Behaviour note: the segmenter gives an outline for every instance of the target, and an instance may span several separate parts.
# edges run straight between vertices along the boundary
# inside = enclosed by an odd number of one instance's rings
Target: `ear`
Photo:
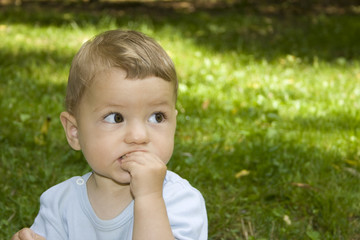
[[[60,119],[64,129],[66,136],[68,142],[71,147],[75,150],[79,150],[81,149],[79,141],[78,132],[78,128],[76,120],[74,116],[67,112],[62,112],[60,115]]]

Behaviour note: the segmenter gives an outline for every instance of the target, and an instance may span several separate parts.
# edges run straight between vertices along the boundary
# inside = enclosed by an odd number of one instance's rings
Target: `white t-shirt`
[[[40,210],[31,228],[37,233],[43,236],[48,240],[111,240],[132,240],[133,222],[134,200],[116,218],[109,220],[103,220],[97,217],[89,201],[87,193],[86,182],[92,173],[88,173],[81,177],[74,177],[52,187],[42,194],[40,198]],[[163,187],[163,195],[172,231],[175,239],[186,240],[203,240],[207,239],[208,229],[207,216],[204,199],[199,191],[191,186],[187,181],[171,171],[167,171]]]

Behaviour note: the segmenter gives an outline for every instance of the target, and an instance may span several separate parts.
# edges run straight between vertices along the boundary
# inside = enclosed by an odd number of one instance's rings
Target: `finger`
[[[131,158],[139,158],[149,156],[149,153],[141,152],[132,152],[130,153],[129,153],[125,155],[124,155],[123,159],[125,160]]]
[[[146,155],[143,153],[129,153],[131,154],[127,154],[126,157],[123,158],[121,162],[122,164],[125,163],[133,162],[138,164],[140,165],[144,165],[152,161],[153,156],[152,158],[150,155]]]
[[[135,161],[140,164],[144,165],[160,163],[163,164],[164,162],[156,155],[152,153],[144,152],[133,152],[128,154],[127,154],[123,160],[124,161]]]
[[[13,240],[34,240],[33,234],[35,234],[31,229],[27,228],[24,228],[22,229],[18,232],[16,233],[12,239]]]
[[[128,159],[124,161],[122,161],[120,167],[124,170],[130,173],[130,175],[136,174],[136,172],[146,169],[151,169],[161,167],[166,164],[162,163],[164,162],[157,162],[152,160],[144,159],[134,158],[132,159]]]
[[[139,176],[145,174],[157,174],[161,173],[161,175],[166,174],[166,164],[160,160],[154,159],[129,159],[121,163],[121,168],[126,171],[131,175],[131,177]]]
[[[140,167],[140,164],[134,160],[128,159],[122,161],[120,166],[121,166],[122,169],[130,173],[131,174],[139,165]]]

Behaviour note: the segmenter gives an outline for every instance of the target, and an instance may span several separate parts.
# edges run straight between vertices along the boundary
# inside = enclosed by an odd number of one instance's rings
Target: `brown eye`
[[[124,120],[122,115],[117,113],[116,113],[114,117],[114,121],[117,123],[123,122]]]
[[[161,113],[157,113],[156,115],[155,113],[155,118],[157,122],[162,122],[164,117],[163,116]]]
[[[152,114],[150,118],[149,117],[149,122],[154,123],[160,123],[164,121],[166,119],[164,114],[160,112]]]
[[[108,115],[103,119],[107,122],[110,123],[120,123],[124,121],[124,120],[123,116],[119,113],[112,113]]]

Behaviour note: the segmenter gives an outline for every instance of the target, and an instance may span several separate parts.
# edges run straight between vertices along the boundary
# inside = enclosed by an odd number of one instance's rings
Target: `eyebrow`
[[[114,103],[109,103],[107,104],[101,105],[94,108],[93,112],[98,112],[105,108],[122,108],[126,107],[126,105]],[[172,102],[171,101],[163,100],[156,100],[147,104],[149,104],[149,106],[166,106],[164,105],[172,106]]]
[[[122,108],[126,105],[119,104],[109,103],[110,104],[105,104],[98,106],[94,108],[93,112],[98,112],[104,109],[105,108]]]
[[[161,101],[156,101],[149,103],[149,105],[156,106],[167,105],[171,105],[171,101],[159,100]]]

